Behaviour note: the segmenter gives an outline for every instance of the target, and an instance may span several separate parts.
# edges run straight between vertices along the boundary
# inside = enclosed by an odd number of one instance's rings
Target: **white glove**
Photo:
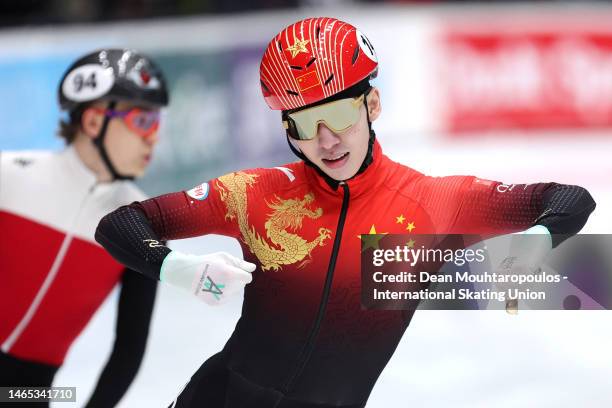
[[[224,303],[229,298],[243,289],[245,285],[252,281],[252,272],[256,269],[256,265],[235,257],[225,252],[220,252],[204,255],[194,255],[171,251],[163,261],[160,273],[160,280],[188,291],[210,305],[218,305]]]
[[[552,248],[552,240],[550,233],[546,227],[540,225],[536,225],[518,234],[513,234],[510,244],[509,254],[504,258],[496,269],[496,273],[509,276],[512,275],[525,275],[538,273],[544,260]],[[518,310],[518,300],[509,295],[511,289],[516,289],[527,288],[526,284],[521,285],[517,283],[503,283],[495,285],[500,289],[506,292],[507,296],[506,303],[506,311],[511,314],[516,314]]]

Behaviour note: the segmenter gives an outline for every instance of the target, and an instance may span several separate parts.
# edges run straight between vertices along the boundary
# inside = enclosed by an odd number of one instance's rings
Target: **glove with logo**
[[[552,240],[549,232],[547,228],[541,225],[537,225],[517,234],[512,234],[508,256],[501,261],[495,272],[499,275],[511,276],[512,275],[517,275],[524,280],[525,275],[536,274],[540,272],[540,268],[545,258],[552,249]],[[506,292],[506,311],[511,314],[517,314],[518,310],[518,299],[513,294],[515,289],[527,288],[527,284],[511,283],[497,284],[497,288]]]
[[[252,272],[256,269],[256,265],[235,257],[225,252],[220,252],[204,255],[194,255],[171,251],[164,260],[160,272],[160,280],[188,291],[210,305],[219,305],[226,302],[226,300],[243,289],[245,285],[252,281]]]

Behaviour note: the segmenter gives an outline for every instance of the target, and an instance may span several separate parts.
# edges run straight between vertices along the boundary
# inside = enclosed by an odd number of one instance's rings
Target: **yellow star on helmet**
[[[406,229],[407,230],[410,232],[412,232],[412,231],[415,227],[414,222],[409,222]]]
[[[289,46],[286,50],[291,52],[292,58],[294,58],[301,52],[308,53],[306,46],[309,42],[309,40],[303,40],[305,39],[300,40],[296,38],[294,44]]]
[[[405,219],[405,218],[402,213],[400,216],[396,217],[396,223],[400,224],[404,224],[403,223]]]

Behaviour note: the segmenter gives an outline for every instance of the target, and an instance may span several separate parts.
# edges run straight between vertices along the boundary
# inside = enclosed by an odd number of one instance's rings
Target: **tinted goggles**
[[[289,137],[298,140],[310,140],[316,137],[319,123],[323,123],[331,130],[336,133],[341,133],[357,123],[360,117],[360,109],[366,95],[362,93],[359,97],[353,98],[345,98],[308,108],[289,113],[283,112],[282,119],[284,127]]]
[[[158,130],[160,121],[160,110],[146,110],[139,108],[134,108],[124,111],[113,110],[98,108],[94,109],[110,118],[120,117],[129,129],[142,137],[148,137],[156,131]]]

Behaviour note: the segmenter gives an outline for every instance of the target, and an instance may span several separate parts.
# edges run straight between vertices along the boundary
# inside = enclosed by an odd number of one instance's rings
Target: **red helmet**
[[[288,26],[272,39],[263,55],[260,67],[260,77],[262,92],[269,107],[275,110],[290,110],[312,104],[342,91],[369,77],[375,77],[378,65],[376,55],[373,47],[365,35],[352,25],[334,18],[323,17],[306,19]]]

